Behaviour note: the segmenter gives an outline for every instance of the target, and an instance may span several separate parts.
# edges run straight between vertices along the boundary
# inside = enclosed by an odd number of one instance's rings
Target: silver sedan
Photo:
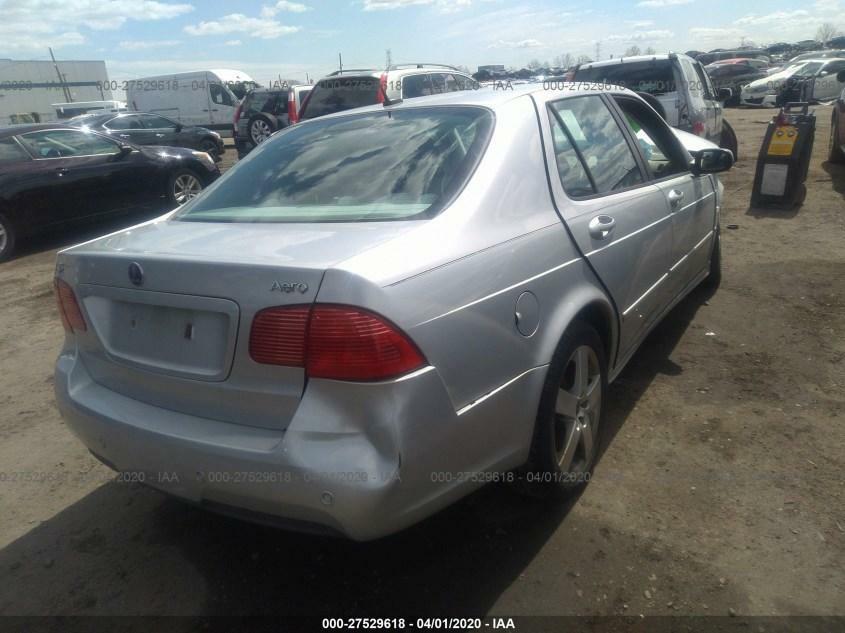
[[[633,92],[562,83],[550,91],[538,86],[454,93],[356,110],[299,124],[274,135],[193,201],[162,218],[64,250],[58,256],[55,287],[67,336],[56,366],[56,398],[69,426],[97,458],[126,476],[216,511],[298,529],[330,531],[360,540],[377,538],[415,523],[489,481],[510,481],[539,493],[564,494],[588,482],[599,445],[607,384],[617,376],[653,326],[697,284],[720,276],[719,221],[722,188],[714,173],[731,168],[731,153],[671,128]]]

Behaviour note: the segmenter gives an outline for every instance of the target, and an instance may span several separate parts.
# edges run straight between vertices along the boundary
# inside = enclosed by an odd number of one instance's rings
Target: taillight
[[[291,125],[297,123],[299,119],[296,104],[295,92],[292,89],[289,93],[288,106],[288,110],[289,124]]]
[[[311,307],[295,306],[272,308],[261,311],[255,316],[250,337],[250,354],[255,362],[305,368],[307,376],[340,380],[362,381],[383,380],[404,374],[424,366],[427,361],[414,343],[394,325],[376,314],[352,306],[318,304]]]
[[[70,333],[77,331],[86,332],[87,328],[85,321],[74,293],[70,286],[62,280],[56,279],[54,287],[59,311],[65,330]]]
[[[387,73],[383,73],[380,78],[379,86],[379,90],[377,96],[377,103],[381,104],[385,102],[386,97],[387,85]]]
[[[705,136],[705,123],[698,121],[693,124],[692,130],[695,135],[701,136]]]

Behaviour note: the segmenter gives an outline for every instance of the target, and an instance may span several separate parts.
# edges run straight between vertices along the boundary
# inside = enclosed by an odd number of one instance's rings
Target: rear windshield
[[[319,81],[311,92],[302,115],[303,119],[313,118],[377,103],[378,99],[379,79],[371,76],[357,76],[353,77],[328,78]]]
[[[601,83],[621,86],[636,92],[642,92],[654,95],[660,95],[677,91],[674,79],[671,60],[666,60],[652,60],[578,69],[574,77],[574,81]]]
[[[473,171],[485,148],[493,126],[493,115],[489,110],[477,107],[450,107],[440,106],[376,112],[320,120],[288,128],[261,145],[235,167],[214,187],[184,207],[174,218],[183,221],[220,222],[344,222],[430,218],[444,208],[461,189]]]

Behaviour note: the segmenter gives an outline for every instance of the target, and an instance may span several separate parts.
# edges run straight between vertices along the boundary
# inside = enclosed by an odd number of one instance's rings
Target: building
[[[112,99],[112,92],[104,61],[58,61],[55,66],[53,61],[0,59],[0,125],[36,120],[51,121],[57,118],[56,110],[50,106],[55,103],[108,100]],[[63,78],[60,83],[56,67]]]

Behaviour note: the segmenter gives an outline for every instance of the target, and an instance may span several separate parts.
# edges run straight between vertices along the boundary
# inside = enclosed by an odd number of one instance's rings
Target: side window
[[[111,141],[91,133],[72,130],[44,130],[21,135],[21,140],[38,158],[53,158],[113,154],[118,152],[117,145]]]
[[[413,98],[432,94],[432,87],[429,79],[429,75],[425,74],[407,76],[403,78],[402,83],[403,92],[402,94],[403,98]]]
[[[552,116],[550,120],[554,149],[559,177],[566,193],[573,197],[582,197],[592,195],[595,191],[592,183],[578,155],[556,117]]]
[[[209,83],[211,101],[216,104],[220,105],[235,106],[228,91],[219,83]]]
[[[105,124],[105,127],[111,130],[119,130],[142,129],[143,127],[137,116],[131,115],[127,116],[123,116],[112,119]]]
[[[689,171],[687,153],[680,148],[671,131],[660,118],[642,103],[635,99],[620,97],[615,99],[623,113],[630,131],[635,139],[648,166],[651,177],[655,179],[659,179]]]
[[[138,117],[146,129],[175,129],[176,125],[175,123],[161,116],[149,114],[139,115]]]
[[[0,164],[31,160],[28,155],[12,137],[7,137],[9,138],[0,139]]]
[[[600,97],[596,96],[586,96],[560,100],[550,104],[551,116],[563,130],[569,142],[579,154],[584,167],[591,178],[595,193],[606,193],[637,185],[643,182],[641,171],[621,129]],[[559,170],[569,166],[558,163]]]
[[[439,94],[443,93],[447,91],[446,84],[446,75],[439,73],[433,73],[429,75],[432,83],[432,94]]]
[[[454,76],[451,74],[444,75],[446,88],[446,92],[451,92],[458,91],[459,88]]]
[[[692,65],[695,71],[696,76],[700,84],[700,89],[705,99],[714,99],[715,97],[709,78],[700,63],[694,62]]]

